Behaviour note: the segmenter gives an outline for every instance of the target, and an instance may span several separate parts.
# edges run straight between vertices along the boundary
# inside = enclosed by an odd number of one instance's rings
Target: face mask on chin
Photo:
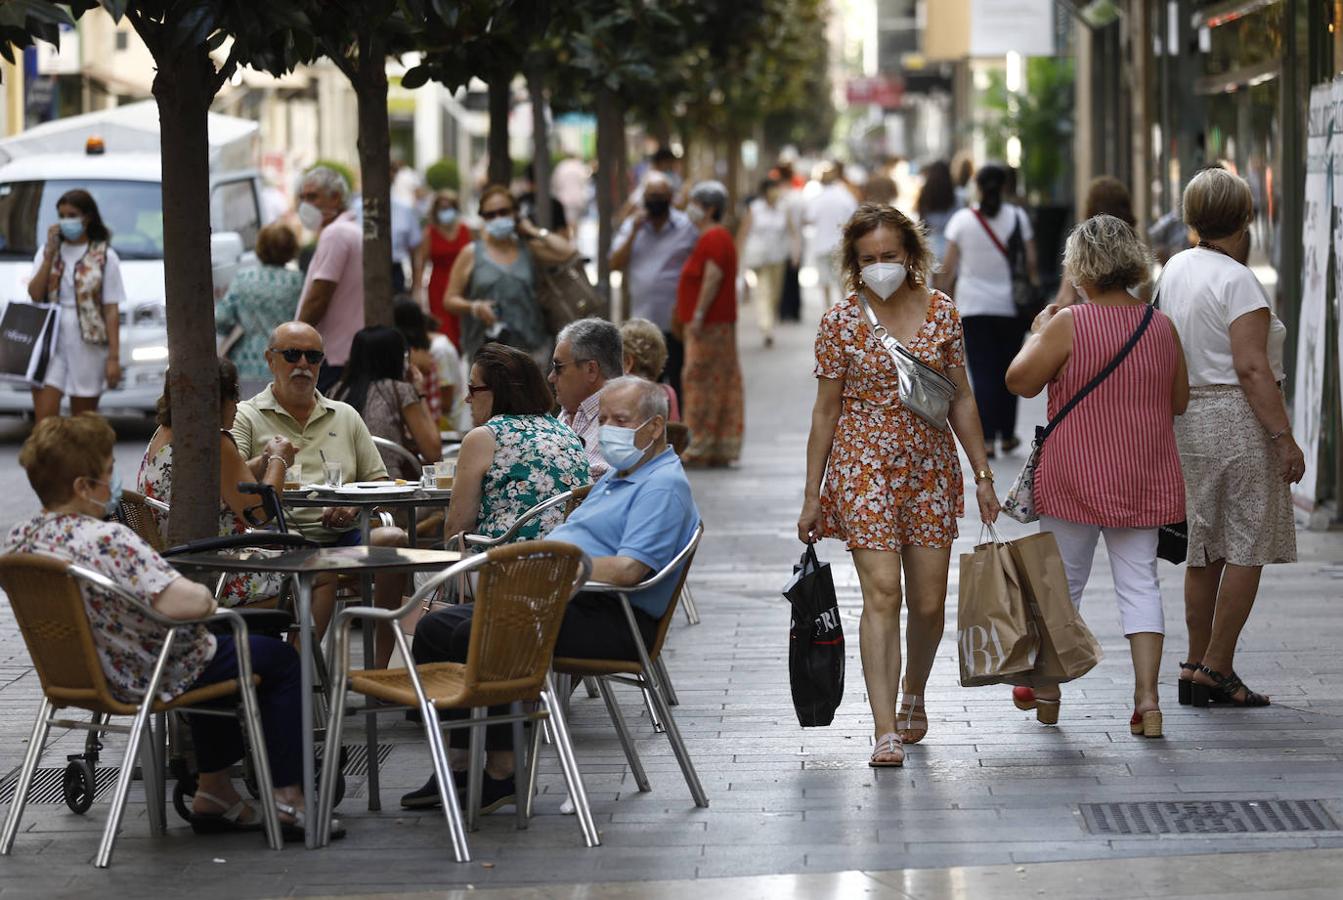
[[[121,474],[114,469],[109,480],[105,482],[99,479],[89,479],[98,484],[106,484],[109,488],[109,498],[105,501],[98,501],[91,498],[89,502],[96,504],[102,502],[102,513],[105,518],[117,514],[123,491]]]
[[[687,217],[691,223],[697,226],[705,219],[706,213],[703,208],[695,204],[690,204],[685,211]]]
[[[624,471],[639,463],[648,447],[638,448],[635,444],[635,433],[649,422],[651,418],[646,420],[638,426],[631,428],[609,425],[602,425],[599,431],[599,443],[601,454],[611,468],[617,471]]]
[[[907,275],[906,266],[902,263],[874,263],[863,268],[860,273],[863,283],[881,300],[887,300],[905,282]]]

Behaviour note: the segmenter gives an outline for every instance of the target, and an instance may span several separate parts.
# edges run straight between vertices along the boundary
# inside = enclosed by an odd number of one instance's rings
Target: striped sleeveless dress
[[[1112,374],[1074,408],[1043,444],[1035,482],[1037,509],[1045,515],[1078,523],[1120,528],[1149,528],[1180,521],[1185,517],[1185,487],[1173,427],[1172,386],[1177,373],[1179,352],[1170,320],[1159,310],[1133,350]],[[1145,306],[1071,306],[1075,326],[1072,354],[1062,373],[1048,384],[1048,413],[1051,418],[1121,350],[1141,322]]]

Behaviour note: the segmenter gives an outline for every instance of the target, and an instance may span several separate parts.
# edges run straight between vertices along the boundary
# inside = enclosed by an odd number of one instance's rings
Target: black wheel
[[[192,813],[190,800],[194,797],[196,786],[194,779],[189,782],[181,780],[174,783],[172,800],[175,811],[185,821],[190,821]]]
[[[86,759],[76,759],[69,762],[65,770],[63,781],[63,792],[66,805],[76,814],[84,814],[91,808],[96,790],[95,770],[92,763]]]

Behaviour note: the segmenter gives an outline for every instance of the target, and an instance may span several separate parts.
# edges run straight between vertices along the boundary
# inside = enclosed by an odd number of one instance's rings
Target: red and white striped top
[[[1172,386],[1177,373],[1179,352],[1171,321],[1159,310],[1134,349],[1112,374],[1074,408],[1043,444],[1034,487],[1037,508],[1042,514],[1075,522],[1109,527],[1148,528],[1180,521],[1185,517],[1185,487],[1173,429]],[[1145,312],[1144,306],[1100,306],[1082,304],[1071,307],[1074,323],[1073,350],[1063,372],[1048,384],[1048,411],[1051,418],[1121,350],[1140,323]]]

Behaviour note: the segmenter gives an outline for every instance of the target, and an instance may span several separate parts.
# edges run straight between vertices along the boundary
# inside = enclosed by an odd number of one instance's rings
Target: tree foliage
[[[1003,72],[992,72],[982,107],[987,116],[983,124],[989,156],[1000,159],[1005,158],[1007,141],[1014,134],[1021,142],[1021,185],[1023,192],[1040,201],[1057,200],[1069,193],[1074,95],[1074,73],[1072,60],[1067,58],[1040,57],[1027,59],[1024,91],[1013,97],[1007,89]]]

